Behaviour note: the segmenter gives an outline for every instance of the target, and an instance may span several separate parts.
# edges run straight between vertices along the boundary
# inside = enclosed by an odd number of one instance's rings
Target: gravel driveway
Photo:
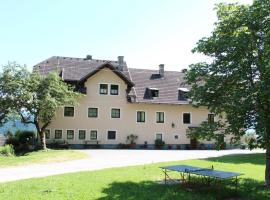
[[[108,168],[147,164],[161,162],[182,160],[215,157],[232,154],[245,154],[263,152],[265,151],[260,150],[255,150],[251,151],[247,150],[225,150],[221,151],[205,150],[78,150],[86,153],[90,156],[88,158],[80,160],[69,161],[57,163],[41,164],[35,164],[28,166],[15,167],[5,168],[0,169],[0,182],[5,182],[37,177],[42,177],[59,174],[82,171],[88,171]]]

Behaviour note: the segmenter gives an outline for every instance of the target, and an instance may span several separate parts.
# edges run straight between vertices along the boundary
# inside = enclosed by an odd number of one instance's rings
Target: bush
[[[7,140],[6,139],[6,144],[9,144],[13,146],[16,153],[21,152],[29,151],[31,145],[35,144],[36,137],[34,132],[30,131],[19,130],[14,134],[12,134],[9,130],[6,134]]]
[[[165,142],[164,141],[160,139],[156,139],[155,142],[155,147],[159,149],[161,149],[165,144]]]
[[[0,147],[0,155],[5,156],[13,156],[14,154],[14,150],[13,145],[4,145],[6,146]]]

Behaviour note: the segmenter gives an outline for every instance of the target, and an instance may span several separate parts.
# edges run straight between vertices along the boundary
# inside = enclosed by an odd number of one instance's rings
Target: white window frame
[[[92,141],[98,141],[98,130],[96,129],[90,129],[89,132],[89,140]],[[96,131],[96,139],[91,139],[91,131]]]
[[[166,120],[166,115],[165,111],[157,111],[156,110],[155,115],[154,119],[155,117],[155,123],[158,124],[165,124]],[[157,113],[159,112],[163,112],[164,114],[164,122],[157,122]]]
[[[187,125],[192,124],[192,113],[190,112],[182,112],[182,123],[183,125]],[[187,114],[185,113],[190,114],[190,123],[184,123],[184,114]]]
[[[87,106],[87,118],[90,119],[98,119],[99,117],[100,112],[99,114],[99,112],[100,108],[98,107],[93,106],[89,106],[88,108]],[[89,108],[97,108],[97,117],[90,117],[88,116]]]
[[[141,124],[145,124],[147,120],[147,119],[146,115],[147,117],[146,112],[145,110],[136,110],[135,115],[135,119],[136,123]],[[137,113],[139,112],[144,112],[145,114],[145,121],[143,122],[138,122],[137,119]]]
[[[66,129],[66,136],[66,140],[75,140],[75,130],[73,129]],[[73,135],[74,133],[73,138],[74,139],[68,139],[68,133],[67,133],[69,130],[73,131]]]
[[[117,119],[115,120],[120,119],[122,118],[122,109],[118,107],[111,107],[110,110],[109,115],[110,113],[110,119]],[[112,114],[112,109],[119,109],[120,111],[120,117],[118,118],[112,118],[111,112]]]
[[[109,89],[110,89],[109,94],[110,96],[118,96],[120,95],[120,85],[118,84],[110,83],[109,86],[110,84]],[[118,87],[118,94],[117,95],[113,94],[113,95],[111,93],[111,85],[117,85]]]
[[[117,130],[107,130],[106,135],[106,140],[109,141],[117,141]],[[111,131],[115,131],[115,139],[108,139],[108,132]]]
[[[77,129],[78,136],[78,140],[81,141],[86,140],[87,136],[87,130],[85,129]],[[85,131],[85,139],[80,139],[79,136],[79,131],[81,130]]]
[[[63,140],[64,136],[64,132],[63,129],[54,129],[54,135],[53,139],[58,140]],[[57,130],[61,130],[62,132],[62,137],[60,139],[56,139],[55,136],[55,131]]]
[[[157,138],[157,134],[161,134],[162,137],[162,141],[164,141],[164,133],[158,132],[156,132],[155,135],[155,140],[159,139]]]
[[[75,106],[70,106],[66,105],[64,106],[63,107],[63,117],[66,118],[75,118]],[[65,116],[65,107],[73,107],[74,109],[74,115],[72,116]]]

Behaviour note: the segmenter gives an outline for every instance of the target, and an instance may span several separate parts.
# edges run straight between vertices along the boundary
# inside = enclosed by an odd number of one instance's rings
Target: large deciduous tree
[[[218,4],[216,8],[218,20],[214,25],[214,29],[210,36],[200,39],[192,52],[201,53],[209,57],[209,62],[199,63],[191,65],[186,77],[188,83],[192,85],[192,89],[190,93],[191,98],[199,105],[207,106],[213,112],[221,115],[226,114],[226,122],[223,126],[225,134],[231,134],[237,137],[244,135],[247,129],[255,129],[257,136],[257,146],[262,147],[266,149],[266,161],[265,180],[268,187],[270,186],[270,0],[255,0],[251,5],[229,4]]]
[[[74,105],[81,94],[74,92],[72,87],[68,85],[55,73],[48,74],[47,76],[41,76],[38,72],[34,73],[28,72],[25,66],[21,66],[15,63],[9,63],[8,65],[3,67],[3,71],[0,75],[0,94],[1,98],[0,103],[0,120],[8,119],[6,118],[11,115],[16,115],[20,117],[22,122],[26,124],[34,124],[40,139],[41,148],[46,150],[45,130],[54,118],[58,109],[65,105]]]

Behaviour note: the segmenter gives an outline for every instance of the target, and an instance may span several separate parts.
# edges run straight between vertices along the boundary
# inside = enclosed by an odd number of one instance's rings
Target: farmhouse
[[[164,64],[160,64],[156,70],[128,68],[123,56],[119,56],[116,61],[91,59],[93,57],[89,55],[83,58],[60,57],[56,56],[49,58],[34,66],[34,71],[39,71],[43,76],[55,70],[64,81],[75,86],[76,90],[86,95],[79,99],[76,106],[67,105],[63,108],[59,109],[55,118],[46,131],[46,135],[47,143],[64,141],[74,147],[84,147],[87,145],[99,144],[102,148],[113,148],[120,144],[126,144],[128,135],[137,135],[136,144],[137,148],[142,147],[153,148],[156,139],[160,139],[172,148],[186,148],[192,142],[186,135],[188,129],[196,127],[203,121],[210,120],[215,120],[214,114],[210,113],[206,108],[202,107],[196,108],[192,106],[191,102],[186,95],[190,88],[184,82],[185,71],[166,71]]]

